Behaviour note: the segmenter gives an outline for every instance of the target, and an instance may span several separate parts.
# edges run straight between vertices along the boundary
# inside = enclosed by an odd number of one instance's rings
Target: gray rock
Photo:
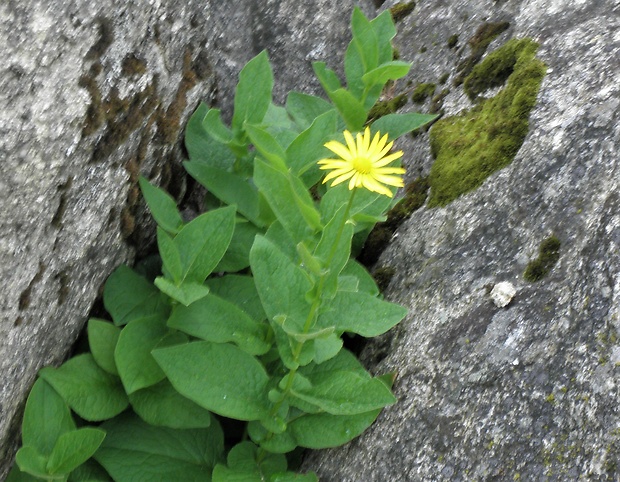
[[[397,43],[403,59],[414,60],[412,81],[435,82],[447,71],[451,93],[442,102],[447,116],[472,106],[462,90],[451,85],[458,63],[471,53],[466,43],[483,22],[509,21],[511,26],[487,47],[490,52],[512,37],[532,37],[542,45],[537,55],[549,67],[531,117],[529,134],[512,164],[489,177],[482,186],[442,208],[420,209],[401,227],[377,265],[396,268],[387,296],[411,309],[405,321],[388,334],[368,344],[362,356],[377,374],[395,370],[397,403],[386,410],[363,436],[342,448],[308,454],[304,467],[316,470],[323,481],[470,481],[617,480],[620,475],[620,367],[619,317],[620,287],[620,35],[620,4],[616,1],[432,1],[420,2],[414,13],[400,23]],[[561,242],[559,261],[541,281],[528,282],[522,277],[528,262],[537,257],[539,244],[553,233]],[[410,152],[409,170],[427,175],[432,161],[421,135],[404,148]],[[489,296],[490,289],[500,281],[510,281],[519,293],[505,308],[495,307]],[[447,39],[458,33],[458,46],[449,49]]]
[[[274,95],[279,102],[290,89],[318,92],[309,60],[337,58],[338,65],[347,42],[349,17],[354,1],[333,3],[323,0],[306,2],[204,1],[191,0],[180,2],[152,0],[135,4],[111,1],[9,0],[0,4],[0,206],[0,420],[0,480],[6,474],[15,449],[24,400],[39,368],[63,361],[87,317],[106,277],[117,265],[133,260],[136,252],[147,252],[152,231],[136,185],[140,172],[160,184],[181,201],[185,195],[187,182],[180,164],[184,156],[182,141],[184,123],[200,102],[217,103],[229,118],[238,71],[249,59],[265,48],[271,51],[278,86]],[[373,10],[372,4],[363,1],[367,13]]]

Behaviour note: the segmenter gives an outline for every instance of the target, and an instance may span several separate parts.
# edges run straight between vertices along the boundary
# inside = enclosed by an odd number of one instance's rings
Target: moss
[[[368,120],[375,120],[381,117],[395,112],[407,103],[407,94],[401,94],[396,96],[391,99],[383,101],[378,101],[370,110],[368,116]]]
[[[182,114],[187,104],[187,92],[195,86],[198,80],[196,73],[193,68],[191,51],[188,47],[184,52],[183,69],[183,77],[172,102],[165,111],[160,110],[156,121],[157,127],[157,135],[162,142],[168,144],[175,141],[180,130],[180,122]]]
[[[419,51],[421,53],[425,53],[427,52],[427,48],[426,46],[422,46]]]
[[[535,104],[538,91],[546,70],[545,65],[534,56],[539,44],[529,39],[515,40],[510,41],[487,57],[473,75],[477,76],[488,70],[492,71],[497,58],[507,55],[514,60],[513,72],[506,80],[505,87],[493,98],[483,100],[476,107],[457,116],[443,118],[434,124],[430,131],[431,150],[435,160],[430,173],[431,192],[429,206],[444,206],[459,196],[480,186],[489,175],[511,163],[520,147],[528,131],[528,120],[530,111]]]
[[[532,42],[528,44],[522,40],[512,39],[505,44],[501,49],[488,55],[484,62],[475,66],[470,74],[464,81],[464,89],[466,93],[471,100],[475,100],[479,94],[490,88],[501,86],[513,73],[516,68],[524,66],[518,64],[520,57],[533,57],[538,45]],[[526,68],[521,68],[526,72],[520,72],[519,76],[529,77],[529,73]],[[535,69],[535,65],[530,67]]]
[[[532,282],[538,281],[545,277],[557,262],[560,256],[560,250],[561,242],[557,237],[553,236],[547,238],[540,244],[538,257],[529,263],[523,275],[526,280]]]
[[[413,102],[419,104],[424,102],[427,98],[432,96],[436,89],[436,84],[432,83],[422,83],[415,87],[411,98]]]
[[[147,62],[139,58],[134,54],[128,54],[123,60],[121,68],[121,74],[127,77],[137,76],[141,76],[146,73],[147,67]]]
[[[438,81],[439,84],[445,84],[449,78],[450,74],[446,72],[447,73],[442,74]]]
[[[471,51],[470,55],[458,64],[457,69],[458,73],[454,80],[454,86],[460,85],[471,72],[474,67],[481,60],[489,45],[496,37],[509,28],[510,24],[507,22],[495,22],[493,23],[486,23],[480,26],[474,35],[469,39],[468,43]]]
[[[395,269],[391,267],[383,267],[379,268],[372,273],[372,275],[380,291],[383,292],[388,287],[391,280],[395,274]]]
[[[448,38],[447,43],[446,42],[448,48],[451,49],[457,46],[458,42],[458,36],[457,34],[453,34]]]
[[[391,15],[394,21],[397,22],[403,19],[407,16],[412,13],[416,5],[415,1],[411,1],[409,2],[399,2],[389,9]]]
[[[98,28],[99,37],[97,41],[89,50],[86,55],[86,60],[100,59],[113,42],[114,38],[113,26],[111,21],[105,17],[98,17],[94,20]]]
[[[408,183],[405,187],[405,196],[388,212],[386,221],[377,224],[367,238],[362,251],[358,258],[361,263],[369,267],[377,261],[380,255],[388,245],[394,233],[403,222],[415,211],[424,205],[429,187],[428,179],[420,177]]]
[[[443,106],[443,101],[446,96],[450,93],[450,89],[443,89],[440,93],[436,95],[431,99],[431,103],[428,111],[432,114],[439,113]]]

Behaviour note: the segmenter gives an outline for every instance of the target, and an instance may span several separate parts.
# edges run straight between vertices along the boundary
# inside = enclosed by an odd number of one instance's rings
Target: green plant
[[[261,53],[243,68],[237,88],[231,127],[222,122],[219,111],[202,105],[187,123],[186,144],[190,159],[184,166],[193,177],[207,188],[207,212],[185,223],[172,197],[141,178],[141,190],[158,226],[157,241],[161,263],[159,274],[149,277],[122,265],[106,281],[103,300],[112,321],[90,319],[87,329],[90,352],[73,357],[58,368],[43,368],[29,396],[23,422],[23,444],[8,480],[109,481],[313,481],[317,476],[289,471],[287,455],[299,448],[331,448],[355,438],[373,422],[382,408],[396,401],[390,390],[392,376],[372,377],[343,345],[344,332],[374,337],[388,330],[406,316],[406,309],[380,299],[376,284],[363,267],[350,257],[353,243],[363,241],[376,222],[384,220],[403,171],[401,167],[386,167],[403,153],[389,154],[394,139],[435,119],[433,115],[392,114],[381,117],[355,138],[347,131],[361,132],[385,84],[406,74],[410,65],[392,60],[393,21],[387,12],[370,21],[356,8],[352,21],[353,39],[345,55],[346,89],[323,63],[314,68],[332,103],[313,96],[291,92],[284,107],[272,104],[273,76],[266,53]],[[228,418],[245,423],[242,436],[225,438],[220,422]],[[331,169],[332,188],[320,184],[322,169]],[[341,158],[328,160],[329,148]]]

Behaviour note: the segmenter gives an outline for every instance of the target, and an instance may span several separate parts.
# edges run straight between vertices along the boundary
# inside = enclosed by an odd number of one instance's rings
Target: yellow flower
[[[349,179],[348,186],[350,190],[361,187],[390,197],[394,195],[386,186],[404,187],[401,175],[406,171],[400,167],[385,167],[390,163],[403,155],[402,151],[397,152],[387,155],[393,146],[393,142],[387,143],[388,135],[381,137],[378,131],[371,142],[371,135],[370,130],[367,126],[363,135],[358,132],[355,140],[350,132],[345,129],[344,134],[347,145],[334,141],[327,142],[325,146],[341,158],[339,159],[323,159],[317,162],[322,170],[332,170],[323,181],[323,184],[333,179],[331,186],[337,185]]]

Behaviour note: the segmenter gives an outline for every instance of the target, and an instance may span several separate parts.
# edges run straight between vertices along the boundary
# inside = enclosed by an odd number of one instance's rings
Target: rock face
[[[451,92],[442,94],[445,117],[473,107],[462,88],[453,84],[462,61],[473,55],[473,39],[484,24],[505,24],[486,50],[489,54],[511,38],[531,37],[541,45],[536,55],[548,68],[529,121],[529,132],[512,163],[489,177],[481,186],[443,207],[421,208],[402,226],[376,265],[395,269],[386,297],[410,308],[409,317],[396,329],[367,346],[362,357],[378,373],[394,371],[398,374],[395,390],[398,399],[363,436],[343,448],[309,454],[304,464],[326,481],[376,481],[617,480],[620,475],[620,339],[620,196],[620,4],[616,1],[430,1],[420,2],[413,13],[401,21],[396,43],[402,58],[415,61],[411,78],[417,83],[435,83]],[[409,142],[410,172],[428,175],[432,161],[425,136]],[[517,292],[505,307],[495,306],[490,291],[501,282],[509,282]],[[407,109],[428,110],[430,101]],[[493,97],[502,86],[487,91],[482,96]]]
[[[354,1],[333,3],[323,0],[305,2],[236,0],[226,2],[195,0],[180,2],[154,0],[145,2],[30,0],[2,2],[0,6],[0,155],[0,284],[0,480],[4,477],[13,457],[24,400],[40,366],[61,363],[82,327],[105,278],[118,264],[129,261],[148,244],[148,223],[136,184],[140,173],[162,185],[182,202],[187,183],[180,164],[183,159],[182,139],[184,123],[201,101],[222,106],[225,115],[230,115],[238,70],[263,48],[274,52],[272,57],[278,86],[275,97],[279,102],[290,89],[317,91],[319,85],[312,80],[310,60],[340,58],[347,42],[349,15]],[[371,3],[364,10],[373,12]]]

